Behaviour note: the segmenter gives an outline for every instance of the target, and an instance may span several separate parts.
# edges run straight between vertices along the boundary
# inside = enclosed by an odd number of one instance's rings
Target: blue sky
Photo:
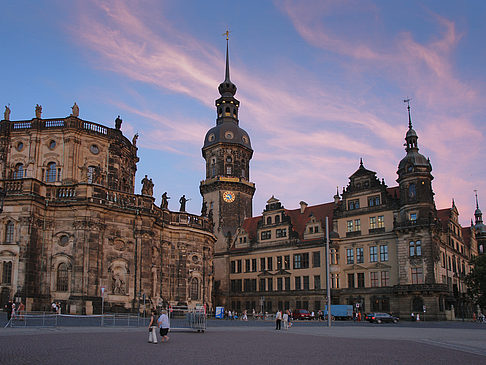
[[[250,170],[251,179],[256,185],[253,214],[260,215],[269,196],[274,195],[289,209],[297,208],[301,199],[312,205],[332,200],[337,188],[347,184],[348,178],[358,167],[360,159],[390,186],[395,186],[397,164],[405,154],[403,145],[407,126],[405,97],[411,97],[413,125],[419,136],[420,152],[432,160],[435,196],[438,209],[449,207],[454,197],[463,224],[468,224],[474,212],[474,189],[478,190],[480,201],[486,207],[485,156],[486,77],[485,72],[486,1],[379,1],[355,0],[333,1],[151,1],[18,1],[3,2],[0,17],[2,40],[0,106],[10,104],[12,121],[34,117],[34,104],[42,104],[44,118],[67,117],[75,100],[79,106],[81,118],[111,126],[117,115],[122,115],[124,133],[130,140],[135,132],[140,133],[137,193],[145,173],[154,180],[157,203],[165,190],[173,198],[168,208],[178,210],[177,198],[184,194],[192,199],[186,208],[193,213],[199,212],[202,200],[198,186],[205,175],[201,149],[206,131],[215,125],[214,100],[218,98],[217,86],[223,80],[225,40],[221,33],[230,28],[231,79],[238,87],[237,98],[241,101],[239,125],[249,133],[255,151]]]

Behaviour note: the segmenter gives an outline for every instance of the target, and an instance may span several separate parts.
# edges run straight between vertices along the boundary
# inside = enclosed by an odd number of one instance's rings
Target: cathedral
[[[470,259],[483,251],[486,231],[478,203],[475,215],[475,223],[463,228],[458,221],[459,212],[453,201],[450,207],[437,209],[434,200],[432,166],[431,161],[419,152],[418,135],[413,128],[409,104],[408,109],[408,128],[405,132],[405,155],[398,164],[396,186],[387,186],[377,173],[366,168],[362,159],[341,193],[337,191],[332,201],[313,206],[301,201],[299,209],[286,209],[275,196],[271,197],[261,215],[252,217],[252,199],[256,185],[249,180],[250,162],[253,152],[248,134],[239,126],[239,102],[235,97],[237,88],[230,79],[229,56],[227,47],[225,80],[219,86],[220,97],[216,102],[217,117],[215,126],[207,132],[202,150],[206,165],[206,179],[201,182],[200,189],[204,202],[212,208],[216,241],[214,251],[214,304],[238,312],[245,310],[271,313],[281,309],[306,309],[314,311],[323,310],[327,301],[326,289],[325,220],[329,218],[329,231],[331,304],[351,304],[356,312],[389,312],[407,319],[414,312],[432,319],[451,319],[455,316],[471,316],[473,309],[466,299],[465,275],[471,270]]]
[[[137,135],[130,141],[121,132],[121,117],[115,119],[115,129],[79,118],[79,107],[74,103],[71,115],[63,118],[42,119],[42,106],[36,105],[35,117],[29,120],[11,121],[8,106],[0,125],[0,205],[0,263],[2,278],[0,285],[0,299],[2,306],[10,299],[25,303],[27,312],[49,310],[52,301],[61,303],[63,313],[82,314],[99,314],[103,301],[105,312],[141,311],[144,302],[149,306],[183,305],[190,308],[212,304],[213,272],[212,263],[214,245],[213,222],[205,215],[188,214],[182,205],[179,212],[169,211],[163,199],[161,208],[155,204],[152,180],[145,176],[141,194],[136,194],[134,190],[137,165]]]

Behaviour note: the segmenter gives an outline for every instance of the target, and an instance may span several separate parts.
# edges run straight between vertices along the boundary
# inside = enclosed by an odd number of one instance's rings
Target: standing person
[[[16,304],[14,303],[12,303],[12,307],[11,316],[12,319],[16,319]]]
[[[160,329],[161,341],[162,342],[168,342],[169,338],[167,335],[169,331],[170,327],[170,324],[168,316],[166,310],[162,310],[162,312],[159,318],[158,319],[158,325]]]
[[[158,344],[156,332],[157,326],[157,313],[155,309],[153,309],[152,312],[150,321],[149,326],[149,338],[148,342],[151,343]]]
[[[228,317],[231,321],[232,319],[232,313],[230,309],[228,312]]]
[[[280,330],[281,328],[282,312],[278,308],[276,315],[276,330]]]
[[[12,314],[12,308],[13,304],[12,300],[9,300],[7,304],[6,303],[5,307],[7,314],[7,320],[10,321]]]
[[[283,315],[282,317],[283,319],[283,325],[285,330],[288,330],[289,316],[289,312],[287,309],[286,311]]]
[[[18,309],[19,319],[21,320],[25,319],[23,317],[23,313],[25,309],[25,307],[23,303],[21,302],[20,301]]]
[[[51,307],[53,312],[56,313],[57,311],[57,306],[56,302],[52,302]]]

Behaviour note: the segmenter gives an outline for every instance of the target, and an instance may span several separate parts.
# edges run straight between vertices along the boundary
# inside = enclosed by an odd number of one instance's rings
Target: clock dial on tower
[[[223,194],[223,200],[228,203],[232,203],[235,199],[235,193],[230,191],[225,191]]]

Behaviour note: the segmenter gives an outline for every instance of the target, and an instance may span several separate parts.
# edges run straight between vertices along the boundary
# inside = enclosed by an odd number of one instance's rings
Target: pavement
[[[371,325],[363,323],[338,323],[329,328],[323,323],[296,322],[290,330],[275,331],[273,322],[255,321],[208,321],[208,327],[204,333],[175,330],[170,332],[169,343],[147,344],[148,332],[146,328],[70,327],[36,328],[0,328],[0,364],[128,364],[151,363],[178,364],[326,364],[463,364],[486,364],[486,325],[471,323],[456,323],[452,328],[441,322],[423,324]]]

